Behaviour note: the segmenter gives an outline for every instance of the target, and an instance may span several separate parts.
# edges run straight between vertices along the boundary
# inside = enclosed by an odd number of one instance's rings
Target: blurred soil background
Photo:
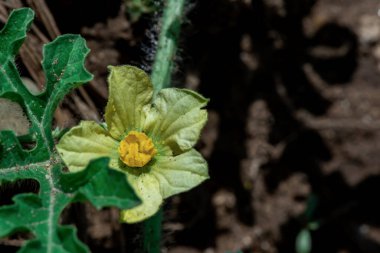
[[[173,85],[197,90],[211,99],[209,106],[209,121],[197,147],[209,161],[211,179],[197,188],[173,198],[166,203],[163,242],[163,252],[175,253],[247,252],[263,253],[296,252],[296,241],[302,233],[311,235],[311,252],[336,253],[365,253],[380,252],[380,203],[377,199],[380,190],[380,0],[199,0],[190,2],[186,8],[187,16],[184,22],[174,76]],[[28,5],[36,11],[37,17],[18,60],[19,69],[28,85],[37,91],[43,87],[44,77],[40,65],[43,44],[63,33],[81,33],[91,50],[87,60],[87,67],[95,77],[91,83],[74,91],[64,101],[55,114],[56,126],[69,127],[84,119],[101,121],[108,94],[106,81],[108,65],[132,64],[150,71],[159,27],[157,23],[162,7],[158,1],[108,0],[9,0],[0,2],[0,21],[5,21],[11,9]],[[61,222],[76,225],[81,239],[95,252],[134,252],[132,243],[141,239],[134,227],[118,224],[118,211],[114,209],[97,211],[89,205],[76,204],[64,211]],[[0,241],[0,252],[15,252],[24,235],[18,235]],[[19,191],[32,191],[33,186],[21,185]],[[10,199],[15,193],[15,189],[7,193]]]

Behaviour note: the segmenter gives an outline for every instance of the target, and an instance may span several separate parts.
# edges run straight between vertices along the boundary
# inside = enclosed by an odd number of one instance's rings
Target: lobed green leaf
[[[123,174],[108,167],[109,159],[102,158],[92,161],[82,172],[70,174],[62,171],[64,165],[57,154],[52,133],[52,124],[53,114],[59,103],[70,90],[91,80],[92,76],[84,67],[85,58],[89,52],[84,39],[77,35],[63,35],[45,46],[43,50],[43,68],[46,78],[45,90],[39,95],[32,95],[24,85],[17,70],[14,59],[26,36],[27,31],[34,17],[34,12],[26,7],[12,12],[7,23],[0,32],[0,97],[16,102],[22,107],[30,122],[29,134],[35,142],[30,150],[25,149],[13,131],[0,131],[0,182],[10,182],[22,179],[33,179],[39,182],[39,190],[38,194],[29,193],[16,195],[13,199],[13,204],[0,207],[0,237],[8,236],[20,231],[27,231],[32,233],[34,238],[26,242],[18,252],[47,252],[52,253],[89,252],[88,248],[76,236],[76,229],[70,226],[63,226],[59,224],[59,218],[63,209],[72,202],[89,200],[95,207],[116,206],[123,209],[135,207],[140,201],[126,180]]]

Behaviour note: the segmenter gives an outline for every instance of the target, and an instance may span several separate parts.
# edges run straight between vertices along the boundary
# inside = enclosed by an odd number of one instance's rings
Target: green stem
[[[35,134],[28,134],[24,135],[18,136],[19,141],[22,143],[35,142],[37,141],[36,136]],[[55,139],[60,139],[64,134],[70,130],[69,128],[65,128],[59,129],[61,128],[57,128],[52,131],[52,137]]]
[[[152,71],[151,78],[154,88],[155,95],[163,88],[170,87],[173,64],[178,46],[178,42],[184,11],[185,0],[166,0],[160,29],[159,39]],[[162,207],[155,215],[147,220],[143,224],[143,252],[154,253],[160,253],[161,229],[161,225],[163,217]]]
[[[144,239],[143,244],[144,252],[152,253],[156,253],[160,252],[161,240],[161,225],[163,217],[163,209],[161,208],[154,216],[144,221],[143,228],[143,237]]]
[[[165,6],[161,24],[161,28],[155,59],[151,76],[152,82],[155,88],[155,95],[161,89],[170,86],[171,78],[171,74],[176,53],[177,49],[178,40],[180,32],[184,11],[185,0],[167,0]]]

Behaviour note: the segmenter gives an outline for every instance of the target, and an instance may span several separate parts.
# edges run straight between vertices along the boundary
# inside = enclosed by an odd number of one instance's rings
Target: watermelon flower
[[[141,221],[155,214],[162,204],[164,199],[176,194],[186,191],[196,186],[208,178],[208,169],[206,161],[193,147],[199,138],[200,132],[207,120],[207,111],[203,108],[209,101],[197,93],[186,89],[168,88],[160,90],[153,98],[153,87],[147,74],[138,68],[130,66],[110,67],[109,84],[109,99],[106,107],[105,118],[105,125],[90,121],[82,121],[79,126],[74,127],[62,137],[57,146],[58,151],[71,172],[75,172],[84,169],[90,160],[101,157],[110,157],[110,167],[114,169],[125,173],[126,178],[142,201],[142,204],[134,208],[122,211],[121,218],[122,222],[132,223]]]

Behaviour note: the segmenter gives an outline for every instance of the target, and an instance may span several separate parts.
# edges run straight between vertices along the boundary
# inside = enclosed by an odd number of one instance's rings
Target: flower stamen
[[[118,149],[120,156],[121,161],[127,165],[131,167],[142,167],[146,165],[154,156],[157,152],[154,145],[152,141],[145,133],[136,131],[130,131],[126,137],[121,141]]]

